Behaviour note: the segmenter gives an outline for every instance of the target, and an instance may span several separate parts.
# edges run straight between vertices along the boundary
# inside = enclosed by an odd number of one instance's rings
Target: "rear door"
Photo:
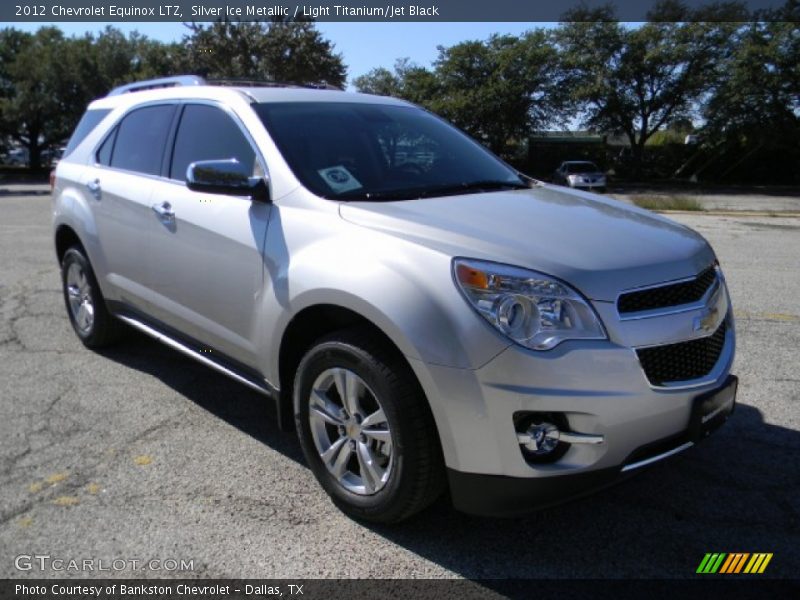
[[[272,205],[242,197],[195,192],[186,188],[185,177],[189,163],[203,160],[236,159],[255,175],[264,175],[264,164],[248,134],[235,114],[220,104],[196,102],[183,105],[176,132],[167,177],[156,184],[151,200],[153,207],[171,215],[158,217],[151,209],[151,237],[148,247],[154,316],[164,323],[206,345],[250,366],[257,364],[255,344],[256,311],[261,297],[265,276],[262,255]]]
[[[166,144],[177,106],[176,104],[159,104],[134,109],[126,114],[101,143],[93,158],[93,165],[85,171],[85,190],[96,216],[97,230],[103,257],[104,288],[109,298],[119,300],[135,308],[147,310],[149,268],[147,261],[148,231],[152,221],[151,197],[154,183],[160,176]]]

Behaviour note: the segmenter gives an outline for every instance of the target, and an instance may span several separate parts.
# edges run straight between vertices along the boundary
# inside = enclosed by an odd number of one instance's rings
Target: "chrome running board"
[[[117,315],[115,316],[127,324],[164,344],[205,365],[271,398],[275,398],[275,392],[266,382],[262,385],[220,364],[209,357],[170,337],[158,330],[136,319],[126,315]]]

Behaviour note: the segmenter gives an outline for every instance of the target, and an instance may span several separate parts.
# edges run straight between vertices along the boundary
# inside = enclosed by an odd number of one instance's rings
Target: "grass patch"
[[[637,206],[651,210],[670,210],[693,211],[702,211],[704,210],[701,204],[693,198],[679,195],[671,196],[643,195],[633,195],[630,200]]]

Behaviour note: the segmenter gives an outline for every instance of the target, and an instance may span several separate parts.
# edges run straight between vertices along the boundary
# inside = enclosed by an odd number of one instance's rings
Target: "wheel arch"
[[[339,330],[358,327],[367,330],[383,345],[407,366],[410,366],[399,346],[393,341],[391,337],[372,321],[362,314],[351,309],[337,304],[314,304],[304,308],[292,317],[282,333],[278,355],[278,376],[282,396],[287,394],[291,401],[291,390],[296,369],[305,353],[311,348],[315,341],[324,336]]]
[[[400,346],[390,335],[364,314],[337,304],[320,303],[307,306],[294,315],[283,330],[278,353],[279,403],[279,412],[282,428],[293,428],[293,385],[297,368],[302,358],[317,340],[338,330],[357,328],[365,330],[400,362],[414,381],[425,398],[427,404],[432,411],[431,403],[419,379]]]
[[[59,264],[63,261],[64,255],[69,248],[77,245],[86,253],[85,247],[77,232],[70,226],[66,224],[59,224],[56,229],[54,238],[56,254]]]

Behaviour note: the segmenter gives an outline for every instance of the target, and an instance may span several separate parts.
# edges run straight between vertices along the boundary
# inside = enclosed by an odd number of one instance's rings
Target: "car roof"
[[[308,102],[362,103],[406,106],[411,106],[408,102],[390,97],[335,90],[297,87],[284,87],[266,86],[262,87],[203,85],[191,85],[160,88],[114,94],[95,100],[89,105],[91,109],[108,108],[116,108],[123,105],[133,105],[161,100],[181,100],[202,99],[223,101],[236,99],[240,101],[243,99],[252,103]]]

